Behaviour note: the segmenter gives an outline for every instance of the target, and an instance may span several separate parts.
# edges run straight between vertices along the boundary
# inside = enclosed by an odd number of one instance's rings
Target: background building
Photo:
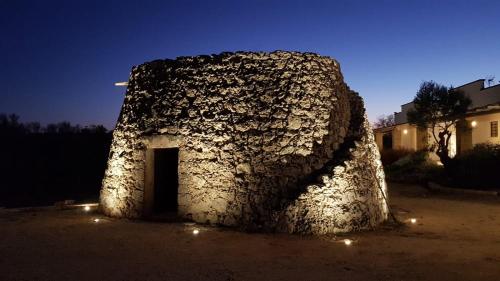
[[[465,119],[459,129],[453,128],[453,134],[450,140],[450,157],[472,148],[475,145],[481,143],[491,143],[500,144],[500,139],[498,135],[498,123],[500,120],[500,84],[492,86],[485,86],[485,79],[480,79],[455,88],[461,91],[470,98],[472,102]],[[414,106],[413,102],[401,105],[401,112],[394,112],[395,125],[387,127],[375,129],[375,134],[376,142],[380,150],[389,149],[400,149],[417,150],[422,149],[433,143],[431,130],[422,129],[408,123],[407,114]]]

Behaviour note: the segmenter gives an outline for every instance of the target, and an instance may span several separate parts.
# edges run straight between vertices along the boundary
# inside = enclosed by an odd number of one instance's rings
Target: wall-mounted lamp
[[[471,122],[471,125],[473,128],[477,126],[477,120],[476,122],[475,120]]]
[[[404,135],[408,134],[408,130],[406,129],[404,129],[403,132],[403,134],[406,134]]]

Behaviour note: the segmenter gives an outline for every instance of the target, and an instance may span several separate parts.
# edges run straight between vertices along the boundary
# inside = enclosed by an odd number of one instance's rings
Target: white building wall
[[[465,95],[471,99],[472,103],[469,109],[471,109],[485,106],[486,105],[500,102],[500,85],[497,85],[486,88],[484,86],[484,79],[480,79],[455,88],[457,90],[462,91]],[[414,108],[413,101],[405,104],[401,105],[401,112],[395,112],[395,120],[396,124],[402,124],[408,122],[407,113]]]
[[[417,132],[417,128],[409,124],[403,124],[396,126],[393,132],[393,145],[395,149],[400,149],[417,150],[417,138],[416,140]]]
[[[472,146],[480,143],[487,143],[500,144],[500,137],[491,137],[491,131],[490,122],[495,121],[500,122],[500,113],[493,113],[491,114],[469,117],[466,119],[470,126],[474,120],[476,124],[472,129]]]

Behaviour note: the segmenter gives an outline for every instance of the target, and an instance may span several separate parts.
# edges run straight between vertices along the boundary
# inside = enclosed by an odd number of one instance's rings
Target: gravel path
[[[256,234],[242,233],[227,229],[169,223],[158,223],[112,219],[85,213],[81,210],[63,211],[46,210],[38,211],[0,210],[0,280],[498,280],[500,280],[500,199],[492,197],[470,197],[431,194],[420,187],[390,184],[392,205],[397,217],[403,220],[417,217],[417,223],[404,228],[382,227],[376,231],[354,234],[343,237],[326,236],[320,237],[305,237],[281,234]],[[344,237],[353,240],[353,244],[347,247],[343,242]],[[102,218],[97,224],[91,220],[96,217]],[[192,233],[195,227],[201,232],[197,235]]]

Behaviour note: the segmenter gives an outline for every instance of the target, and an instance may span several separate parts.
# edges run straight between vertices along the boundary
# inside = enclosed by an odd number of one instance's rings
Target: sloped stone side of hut
[[[306,186],[304,191],[298,194],[298,198],[290,203],[279,215],[279,221],[280,230],[292,233],[313,234],[321,234],[347,232],[374,228],[381,222],[387,219],[388,210],[387,201],[387,186],[378,148],[375,143],[373,133],[365,113],[362,99],[355,93],[350,93],[351,115],[351,122],[348,133],[342,145],[335,153],[331,162],[318,172],[317,182]]]

